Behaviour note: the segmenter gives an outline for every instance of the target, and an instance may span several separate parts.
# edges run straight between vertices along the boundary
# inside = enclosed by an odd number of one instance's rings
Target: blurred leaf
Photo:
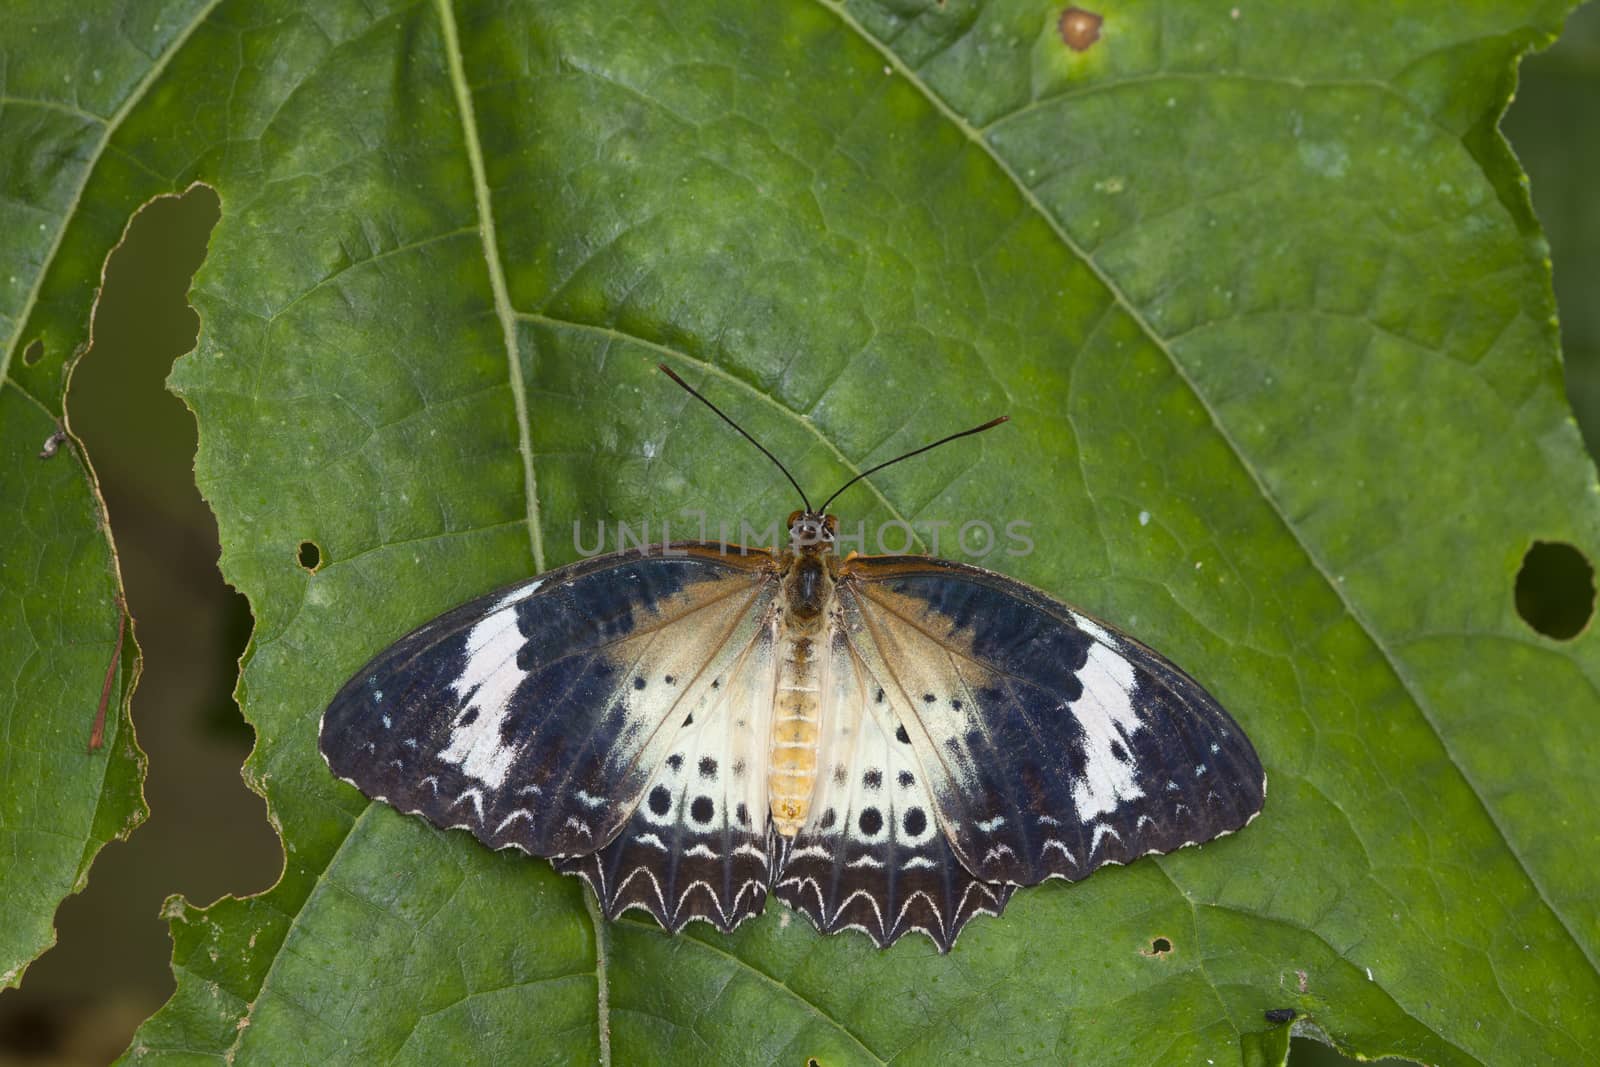
[[[194,292],[202,340],[172,378],[201,426],[197,479],[220,519],[226,577],[249,596],[258,621],[243,699],[262,741],[249,766],[286,837],[285,877],[265,896],[198,909],[173,901],[179,992],[135,1039],[134,1057],[672,1062],[1269,1061],[1282,1053],[1263,1011],[1291,1006],[1346,1049],[1444,1062],[1585,1059],[1600,1041],[1593,871],[1600,831],[1585,754],[1600,749],[1595,638],[1541,639],[1515,615],[1511,584],[1534,537],[1600,549],[1593,475],[1562,401],[1548,270],[1518,170],[1495,130],[1517,56],[1556,31],[1564,5],[1421,11],[1127,6],[1106,12],[1099,40],[1079,54],[1062,46],[1057,9],[1036,3],[700,5],[457,5],[213,5],[108,20],[89,37],[164,24],[162,73],[128,102],[51,269],[105,252],[97,220],[199,178],[218,188],[224,210]],[[1013,426],[886,473],[839,501],[844,523],[946,522],[1027,520],[1036,552],[986,561],[1108,617],[1187,665],[1256,739],[1273,787],[1262,819],[1216,845],[1019,893],[1003,920],[975,922],[948,958],[918,940],[881,953],[856,935],[822,938],[777,906],[738,933],[667,936],[638,918],[595,929],[578,883],[367,802],[329,777],[314,749],[319,712],[348,674],[405,630],[463,598],[575,555],[573,522],[692,523],[684,508],[761,528],[793,507],[774,471],[651,369],[669,358],[816,486],[1001,409]],[[86,314],[86,290],[62,296],[61,315]],[[314,574],[298,564],[307,540],[323,562]]]
[[[107,842],[126,837],[148,813],[141,792],[145,766],[126,712],[139,670],[138,646],[123,628],[119,577],[95,482],[75,442],[59,437],[68,365],[87,345],[95,281],[130,212],[109,213],[86,225],[81,198],[95,161],[104,154],[118,101],[156,69],[149,56],[132,47],[84,47],[82,70],[64,69],[54,48],[68,25],[12,7],[0,14],[0,321],[0,506],[5,521],[0,550],[0,990],[17,984],[28,964],[55,941],[53,918],[63,898],[85,887],[91,862]],[[107,692],[103,744],[93,752],[88,746],[103,692]],[[94,229],[94,241],[67,249],[66,232]]]
[[[1549,237],[1561,323],[1569,396],[1592,455],[1600,454],[1600,198],[1594,194],[1594,175],[1600,171],[1600,14],[1600,5],[1589,4],[1574,11],[1559,41],[1549,50],[1528,60],[1520,77],[1516,101],[1507,114],[1504,127],[1531,180],[1534,205]]]

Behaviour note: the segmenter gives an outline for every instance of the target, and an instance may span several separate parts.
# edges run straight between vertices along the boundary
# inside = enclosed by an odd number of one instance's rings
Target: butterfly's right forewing
[[[888,704],[886,727],[903,729],[930,784],[942,826],[963,863],[984,881],[1030,885],[1049,877],[1080,880],[1099,866],[1206,841],[1244,826],[1261,808],[1266,786],[1261,765],[1245,733],[1199,684],[1149,648],[1011,578],[959,564],[913,557],[865,557],[848,561],[839,589],[848,631],[867,668],[883,681]]]
[[[587,560],[469,603],[429,623],[388,648],[349,681],[324,714],[318,745],[333,772],[368,794],[444,827],[463,827],[492,847],[514,846],[539,856],[592,854],[617,836],[676,742],[680,723],[756,638],[778,589],[767,554],[722,555],[714,545],[650,549]]]

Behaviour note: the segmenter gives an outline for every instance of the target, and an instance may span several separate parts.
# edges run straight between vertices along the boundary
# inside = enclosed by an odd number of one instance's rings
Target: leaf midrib
[[[456,100],[473,182],[474,199],[495,312],[501,328],[518,431],[518,446],[523,468],[530,546],[536,573],[546,570],[526,396],[516,333],[516,315],[511,305],[505,274],[499,256],[492,202],[481,145],[451,0],[436,0],[451,84]]]

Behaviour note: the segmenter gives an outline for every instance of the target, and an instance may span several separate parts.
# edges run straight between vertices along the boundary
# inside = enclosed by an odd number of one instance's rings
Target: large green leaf
[[[349,1059],[804,1062],[1276,1060],[1283,1052],[1262,1011],[1290,1006],[1348,1049],[1448,1062],[1591,1058],[1600,1042],[1599,903],[1588,889],[1600,836],[1583,755],[1600,749],[1594,636],[1545,640],[1515,616],[1511,581],[1533,537],[1600,550],[1593,478],[1562,398],[1548,269],[1518,172],[1494,129],[1519,53],[1555,33],[1564,4],[1425,8],[1134,6],[1107,11],[1098,43],[1069,51],[1046,4],[530,5],[140,5],[86,22],[81,55],[158,57],[111,96],[105,149],[61,152],[88,182],[50,267],[60,322],[83,320],[89,273],[139,199],[202,179],[218,188],[223,212],[194,292],[203,334],[173,378],[201,426],[197,478],[220,519],[224,572],[257,613],[243,703],[262,740],[249,766],[286,838],[284,879],[264,897],[173,910],[179,992],[135,1039],[135,1057]],[[318,713],[346,675],[390,640],[455,601],[574,555],[573,521],[683,519],[684,508],[761,526],[793,506],[775,472],[651,369],[672,360],[820,489],[900,449],[1006,409],[1013,426],[889,472],[839,501],[844,520],[936,522],[1028,520],[1036,551],[987,561],[1127,627],[1193,670],[1252,733],[1273,783],[1264,817],[1216,845],[1019,893],[1003,920],[975,922],[948,958],[919,940],[880,953],[858,936],[823,938],[778,908],[732,937],[701,929],[674,939],[641,919],[596,926],[578,883],[369,803],[329,777],[314,749]]]
[[[0,516],[4,532],[0,537],[0,991],[18,983],[27,965],[54,941],[53,917],[63,897],[85,886],[91,862],[105,844],[130,833],[147,815],[141,788],[145,765],[126,713],[140,662],[123,614],[114,550],[102,525],[103,503],[80,449],[61,434],[68,367],[90,341],[90,311],[101,266],[129,216],[112,211],[89,223],[82,208],[84,185],[115,127],[111,114],[153,67],[148,57],[126,47],[78,70],[65,69],[48,44],[62,39],[66,25],[0,10]],[[93,240],[68,247],[61,240],[69,228],[95,230]],[[101,706],[105,717],[98,747],[90,748]]]

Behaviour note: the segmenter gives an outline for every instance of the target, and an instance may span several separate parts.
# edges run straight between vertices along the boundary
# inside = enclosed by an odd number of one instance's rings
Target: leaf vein
[[[522,460],[531,552],[536,571],[546,570],[538,502],[536,475],[533,464],[526,395],[517,339],[516,317],[511,305],[503,267],[500,261],[490,192],[481,145],[451,0],[437,0],[451,82],[457,101],[465,148],[473,178],[474,195],[495,313],[501,325],[518,428],[519,450]]]

